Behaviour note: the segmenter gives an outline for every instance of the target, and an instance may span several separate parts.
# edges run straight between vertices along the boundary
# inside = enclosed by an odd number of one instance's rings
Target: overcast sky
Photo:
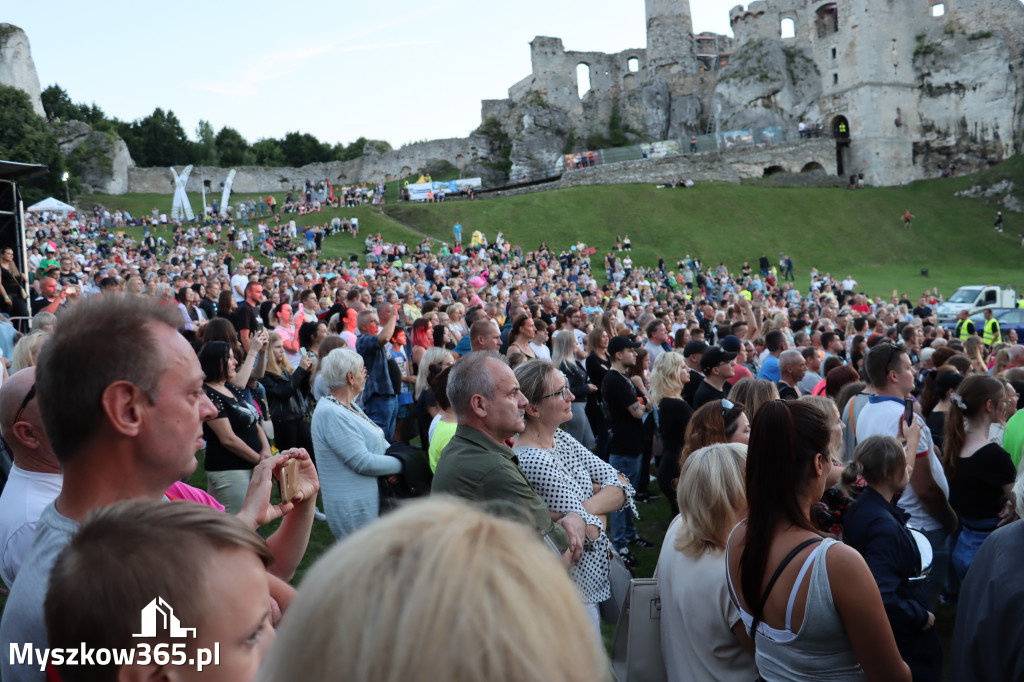
[[[646,47],[644,3],[640,0],[520,0],[514,4],[463,0],[386,4],[342,2],[286,3],[262,0],[209,2],[188,0],[162,3],[97,0],[89,4],[59,0],[48,2],[7,2],[0,19],[26,30],[42,88],[57,82],[76,101],[95,102],[109,115],[128,121],[148,115],[156,107],[174,110],[191,138],[200,119],[209,120],[216,131],[229,124],[252,142],[261,137],[282,137],[289,131],[310,132],[323,141],[347,143],[361,136],[386,140],[396,147],[411,141],[464,136],[480,124],[480,100],[505,98],[509,87],[530,73],[529,42],[537,35],[562,37],[566,49],[611,52]],[[727,12],[736,0],[692,0],[694,29],[731,35]]]

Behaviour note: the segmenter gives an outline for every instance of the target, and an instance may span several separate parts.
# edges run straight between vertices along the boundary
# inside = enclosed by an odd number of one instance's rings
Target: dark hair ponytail
[[[759,608],[763,580],[767,570],[767,561],[775,528],[784,521],[816,533],[808,517],[808,509],[803,509],[800,497],[810,477],[816,455],[829,453],[830,433],[827,416],[817,407],[806,402],[776,400],[763,404],[754,419],[748,447],[746,474],[747,500],[749,511],[745,546],[739,563],[741,592],[755,622],[763,619],[763,610]]]

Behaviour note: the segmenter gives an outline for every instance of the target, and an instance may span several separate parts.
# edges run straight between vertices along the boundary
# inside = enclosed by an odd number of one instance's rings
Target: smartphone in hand
[[[291,501],[299,493],[298,469],[299,463],[297,459],[290,459],[279,471],[279,486],[280,498],[283,503]]]
[[[906,398],[904,402],[905,402],[905,409],[903,417],[905,424],[909,425],[912,423],[914,412],[913,405],[914,401],[910,398]]]

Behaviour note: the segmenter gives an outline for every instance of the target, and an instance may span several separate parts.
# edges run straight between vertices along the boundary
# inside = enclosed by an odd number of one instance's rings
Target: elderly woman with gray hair
[[[559,427],[572,418],[571,406],[574,396],[570,389],[569,379],[550,362],[534,359],[521,364],[514,370],[520,389],[529,402],[525,410],[525,428],[516,440],[514,451],[528,480],[551,512],[567,514],[575,511],[586,522],[586,537],[582,559],[571,568],[570,575],[577,586],[596,630],[600,630],[599,604],[610,598],[609,561],[612,544],[606,532],[604,515],[623,510],[636,511],[633,501],[635,492],[628,479]]]
[[[312,420],[311,429],[326,516],[331,531],[337,539],[341,539],[377,518],[379,514],[379,497],[377,477],[398,474],[402,468],[400,460],[385,454],[388,446],[384,433],[365,413],[356,402],[367,379],[362,356],[346,348],[335,348],[322,360],[319,371],[329,392],[318,401]]]

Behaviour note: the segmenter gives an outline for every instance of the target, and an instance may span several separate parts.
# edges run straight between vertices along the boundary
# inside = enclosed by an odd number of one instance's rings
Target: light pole
[[[69,174],[66,170],[62,176],[62,180],[65,185],[66,201],[70,206],[69,190],[68,187]]]

